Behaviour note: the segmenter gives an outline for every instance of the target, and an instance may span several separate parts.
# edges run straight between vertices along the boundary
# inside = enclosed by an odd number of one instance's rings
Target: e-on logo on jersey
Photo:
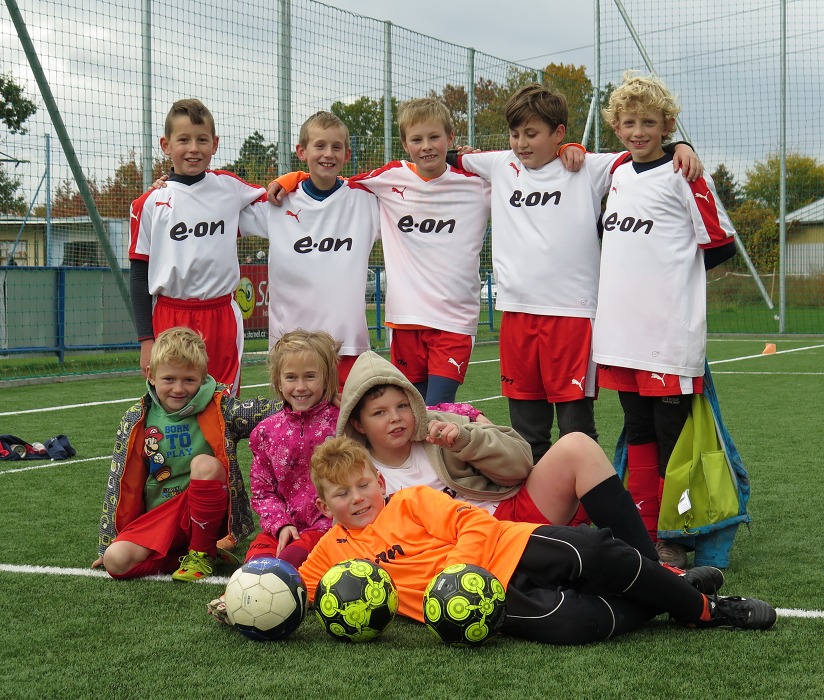
[[[303,254],[312,252],[314,250],[321,252],[336,252],[343,248],[347,251],[352,251],[353,242],[351,238],[338,238],[326,237],[316,242],[309,235],[300,239],[295,242],[293,248],[295,252]]]
[[[455,219],[443,220],[437,220],[429,218],[416,222],[411,215],[406,215],[399,220],[396,227],[402,232],[407,233],[411,233],[417,230],[422,233],[439,233],[446,228],[448,233],[453,233],[456,223]]]
[[[559,205],[561,198],[561,191],[547,192],[536,191],[525,195],[521,190],[514,190],[510,198],[509,202],[511,206],[515,207],[528,206],[526,207],[543,206],[551,202],[555,205]]]
[[[172,227],[169,233],[171,239],[177,241],[183,241],[187,239],[190,234],[200,238],[217,234],[223,235],[225,228],[224,220],[216,222],[199,222],[190,228],[185,222],[179,222]]]
[[[637,219],[630,216],[625,217],[619,220],[619,216],[616,212],[612,212],[603,222],[603,227],[605,231],[619,230],[623,232],[636,232],[641,231],[646,235],[651,233],[654,223],[652,220]]]

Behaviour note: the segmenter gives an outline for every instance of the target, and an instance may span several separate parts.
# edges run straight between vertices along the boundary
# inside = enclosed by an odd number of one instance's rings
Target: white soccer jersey
[[[372,461],[377,470],[384,476],[387,494],[391,495],[404,488],[415,486],[425,485],[448,494],[452,497],[456,498],[456,493],[448,488],[437,474],[428,457],[423,442],[412,442],[410,456],[403,465],[396,467],[389,466],[371,457]],[[484,501],[468,498],[461,499],[494,515],[500,502]]]
[[[240,278],[237,254],[238,220],[240,209],[266,196],[266,191],[261,187],[247,183],[234,175],[223,171],[207,171],[203,179],[190,186],[170,179],[165,188],[150,190],[131,204],[129,259],[148,260],[149,293],[180,299],[211,299],[235,293]]]
[[[365,290],[369,255],[379,232],[378,204],[374,195],[359,187],[341,187],[322,201],[309,196],[300,185],[297,190],[287,195],[281,207],[266,204],[247,208],[241,212],[240,225],[243,235],[258,235],[269,239],[269,341],[270,347],[285,333],[299,328],[325,331],[342,343],[341,355],[357,355],[371,348],[365,313]]]
[[[489,185],[483,179],[448,166],[445,174],[428,181],[420,178],[406,161],[394,161],[370,173],[354,177],[349,181],[360,183],[376,195],[380,203],[381,236],[387,273],[386,319],[388,323],[421,326],[475,336],[480,310],[479,262],[489,213]]]
[[[708,176],[689,184],[680,172],[673,172],[670,159],[656,166],[637,173],[631,160],[615,169],[605,212],[601,264],[600,299],[595,321],[593,345],[595,361],[602,364],[693,377],[703,376],[706,344],[706,277],[701,248],[710,248],[729,243],[735,232]]]
[[[490,181],[492,186],[492,255],[497,291],[496,309],[507,311],[544,315],[594,318],[597,305],[600,249],[597,227],[602,197],[607,193],[611,168],[619,154],[587,154],[582,169],[575,173],[568,171],[558,158],[537,169],[526,168],[511,151],[465,154],[460,160],[461,167]]]

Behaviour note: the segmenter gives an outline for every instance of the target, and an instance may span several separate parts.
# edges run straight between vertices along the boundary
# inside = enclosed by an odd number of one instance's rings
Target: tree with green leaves
[[[778,243],[779,236],[778,225],[775,212],[761,203],[754,200],[746,200],[736,208],[728,212],[732,223],[751,259],[756,268],[763,274],[769,274],[775,272],[778,262]]]
[[[4,74],[0,76],[0,119],[11,134],[26,134],[25,122],[38,110],[36,104],[26,96],[24,88],[15,81],[11,75]],[[20,179],[10,175],[0,164],[0,214],[20,214],[25,213],[26,201],[24,197],[17,192],[21,184]]]
[[[722,162],[711,175],[713,181],[718,195],[726,210],[730,212],[738,207],[742,202],[741,189],[732,174]]]
[[[16,192],[21,184],[21,180],[16,177],[10,176],[2,166],[0,166],[0,214],[14,215],[17,214],[24,214],[26,209],[26,201],[24,196]]]
[[[277,176],[277,162],[278,154],[277,143],[266,143],[265,138],[261,133],[256,130],[242,143],[237,159],[227,164],[222,168],[235,174],[249,183],[267,186],[269,182]]]
[[[812,157],[793,153],[786,156],[786,212],[790,213],[820,198],[824,189],[824,166]],[[742,188],[747,198],[755,201],[777,213],[780,206],[780,157],[772,154],[766,161],[756,163],[753,168],[746,171],[747,180]]]
[[[23,124],[37,111],[37,105],[25,95],[24,88],[15,81],[11,75],[0,75],[0,118],[12,134],[24,134],[28,131]]]
[[[367,171],[385,164],[384,133],[384,100],[363,96],[348,104],[338,100],[331,105],[330,111],[344,122],[348,128],[352,145],[352,161],[344,168],[344,175]],[[399,143],[399,134],[397,122],[398,101],[393,97],[391,100],[393,145]],[[400,152],[395,153],[400,157]]]

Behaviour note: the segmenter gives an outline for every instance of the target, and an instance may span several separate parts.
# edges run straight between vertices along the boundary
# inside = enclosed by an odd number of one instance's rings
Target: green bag
[[[694,535],[699,528],[733,518],[739,514],[739,501],[735,476],[727,455],[720,440],[711,405],[703,394],[693,395],[691,412],[675,446],[667,466],[659,518],[659,531],[679,531],[686,535]]]

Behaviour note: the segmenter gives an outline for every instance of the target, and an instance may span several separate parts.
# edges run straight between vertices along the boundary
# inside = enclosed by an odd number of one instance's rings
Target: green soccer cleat
[[[204,552],[198,552],[194,550],[190,550],[186,556],[180,558],[181,567],[172,574],[171,578],[176,581],[187,581],[185,582],[197,581],[207,577],[212,574],[213,570],[214,559]]]

